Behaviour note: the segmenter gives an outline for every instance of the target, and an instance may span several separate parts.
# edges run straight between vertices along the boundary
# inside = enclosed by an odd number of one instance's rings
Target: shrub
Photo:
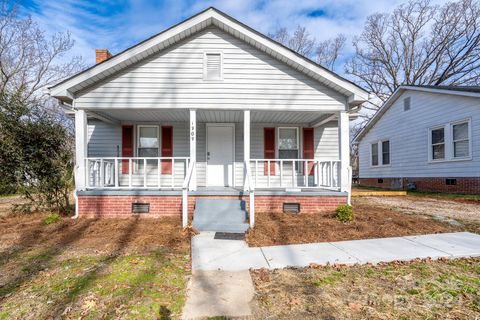
[[[49,225],[54,223],[60,220],[60,215],[57,213],[52,213],[50,214],[41,222],[45,225]]]
[[[345,223],[346,222],[352,221],[354,219],[354,215],[352,206],[348,205],[341,205],[337,207],[336,212],[336,216],[337,220],[338,220]]]

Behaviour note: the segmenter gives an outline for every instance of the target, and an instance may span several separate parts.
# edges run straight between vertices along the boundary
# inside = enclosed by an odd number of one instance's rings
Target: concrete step
[[[197,230],[202,231],[234,232],[245,232],[248,228],[248,224],[244,223],[248,216],[245,209],[245,202],[241,200],[231,199],[221,199],[201,198],[196,200],[194,214],[193,225]]]

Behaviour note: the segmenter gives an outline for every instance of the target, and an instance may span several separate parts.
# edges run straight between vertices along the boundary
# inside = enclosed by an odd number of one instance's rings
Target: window
[[[432,160],[440,160],[445,159],[445,132],[444,128],[437,128],[439,129],[435,129],[431,130],[431,144]]]
[[[378,143],[375,143],[371,145],[371,165],[374,166],[378,166],[379,162],[378,161]]]
[[[221,80],[222,78],[222,54],[220,53],[205,53],[204,60],[204,80]]]
[[[404,106],[404,111],[406,111],[410,110],[411,106],[410,104],[411,100],[411,99],[412,98],[408,97],[403,100]]]
[[[158,157],[159,142],[158,133],[158,126],[138,126],[138,157]]]
[[[457,121],[429,129],[429,161],[443,161],[466,160],[471,159],[471,134],[470,121],[468,118],[467,120]]]
[[[387,141],[382,141],[382,163],[383,165],[387,165],[390,164],[390,145],[389,140],[385,140]]]
[[[298,128],[279,128],[278,141],[278,155],[280,159],[298,159],[299,144],[298,133]]]
[[[464,158],[469,156],[469,122],[464,122],[462,123],[455,124],[452,126],[453,136],[453,150],[454,158]]]

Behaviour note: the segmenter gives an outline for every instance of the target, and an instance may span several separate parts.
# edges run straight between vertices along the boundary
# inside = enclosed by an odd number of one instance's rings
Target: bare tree
[[[274,33],[268,35],[273,39],[277,41],[300,54],[307,57],[310,57],[315,46],[316,41],[308,32],[305,27],[298,25],[293,33],[294,34],[290,34],[286,28],[280,28]]]
[[[316,62],[333,71],[334,70],[334,66],[342,50],[344,49],[346,41],[346,37],[342,34],[340,34],[335,37],[321,42],[317,46],[316,52],[316,56],[315,58]]]
[[[21,90],[24,99],[37,101],[46,98],[45,88],[78,71],[83,67],[81,57],[66,59],[65,54],[73,47],[74,42],[68,32],[58,32],[47,38],[44,32],[30,16],[20,17],[17,5],[11,1],[3,0],[0,5],[0,94],[8,92],[12,93]]]
[[[395,9],[392,14],[380,13],[368,16],[364,30],[359,37],[354,38],[355,56],[346,64],[346,72],[356,79],[378,97],[380,103],[367,105],[366,107],[375,110],[392,94],[397,87],[403,84],[428,85],[480,85],[480,5],[478,1],[470,0],[463,0],[448,3],[442,6],[434,6],[427,0],[413,0]]]

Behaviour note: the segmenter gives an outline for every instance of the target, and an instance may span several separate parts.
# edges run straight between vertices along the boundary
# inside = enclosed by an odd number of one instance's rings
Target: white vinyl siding
[[[243,110],[247,105],[270,110],[276,108],[314,110],[345,110],[346,97],[276,59],[256,49],[243,41],[215,28],[209,28],[172,47],[114,75],[107,80],[78,94],[75,106],[96,109],[108,108],[129,109],[162,108],[229,108]],[[222,81],[204,81],[204,52],[222,52]]]
[[[121,126],[107,123],[103,122],[99,120],[89,119],[88,122],[88,149],[88,157],[115,157],[121,155]]]
[[[375,125],[362,139],[359,146],[359,160],[360,178],[398,177],[480,177],[480,98],[466,97],[445,94],[410,91],[406,91],[398,98]],[[452,136],[446,131],[452,131],[451,124],[459,123],[469,119],[469,129],[470,133],[469,148],[470,157],[451,161],[430,161],[431,145],[431,130],[439,127],[444,127],[446,140]],[[372,142],[377,141],[387,136],[390,141],[390,166],[371,167],[370,162],[370,147]],[[408,112],[404,112],[404,104],[403,99],[411,96],[411,108]],[[453,154],[453,144],[446,141],[445,146],[445,155]]]

